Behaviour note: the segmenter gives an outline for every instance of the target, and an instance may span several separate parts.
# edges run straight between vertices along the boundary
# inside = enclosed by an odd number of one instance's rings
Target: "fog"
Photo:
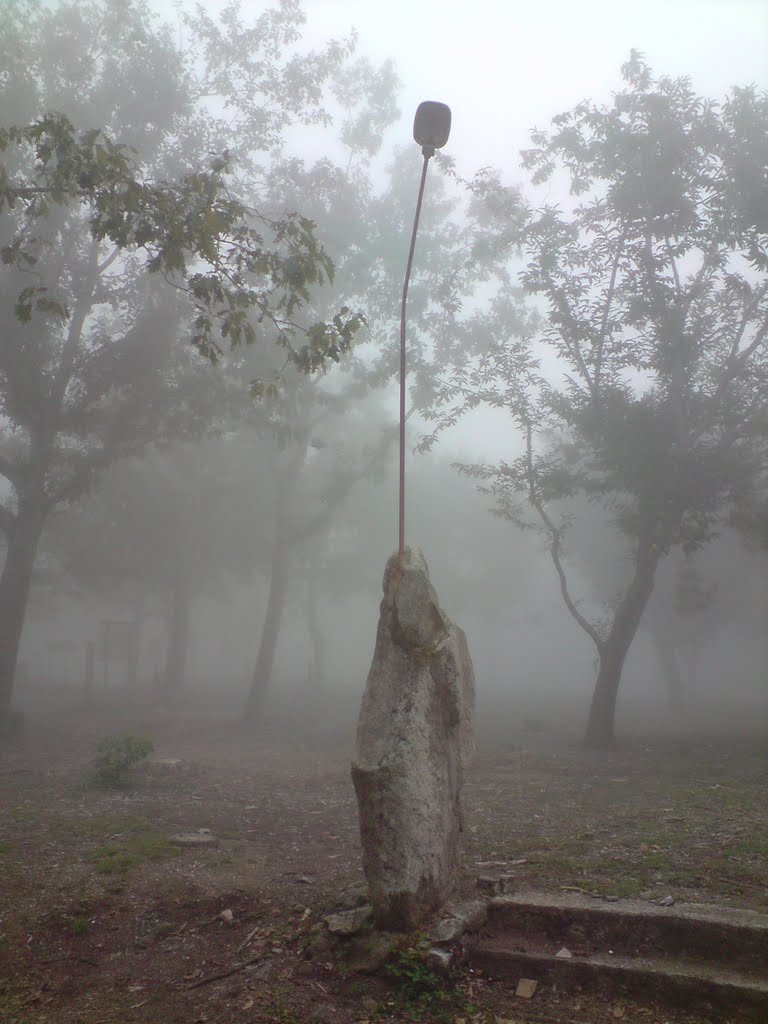
[[[635,479],[594,497],[550,481],[549,508],[558,521],[556,565],[546,522],[511,503],[508,479],[526,451],[521,415],[498,396],[514,390],[515,369],[502,385],[479,376],[508,340],[547,334],[548,294],[523,294],[525,260],[513,227],[539,201],[574,208],[565,176],[531,182],[519,159],[530,130],[586,99],[610,104],[631,47],[642,49],[655,75],[690,75],[695,91],[720,99],[730,87],[764,83],[768,17],[762,3],[700,4],[649,5],[621,14],[614,5],[553,5],[551,35],[543,36],[543,14],[483,3],[471,23],[432,4],[397,5],[383,26],[360,4],[309,2],[306,25],[291,20],[251,54],[231,8],[185,19],[167,5],[134,6],[116,38],[78,4],[42,10],[23,46],[2,28],[1,127],[21,126],[52,110],[134,148],[142,182],[177,182],[226,151],[229,196],[260,212],[258,243],[275,254],[292,238],[285,264],[267,266],[240,320],[188,287],[191,274],[219,273],[245,236],[222,255],[186,240],[186,264],[147,268],[165,243],[133,226],[126,243],[110,216],[91,243],[87,168],[67,201],[44,211],[21,201],[3,208],[0,234],[8,255],[1,293],[7,330],[0,341],[0,445],[4,536],[16,537],[35,502],[25,483],[43,458],[29,592],[6,547],[7,621],[21,609],[23,638],[4,666],[6,692],[20,708],[90,703],[224,709],[235,720],[248,711],[254,730],[275,722],[302,731],[353,726],[373,649],[384,564],[397,545],[397,354],[399,299],[421,159],[409,136],[412,113],[421,98],[444,99],[453,107],[454,135],[430,167],[408,306],[407,542],[424,550],[442,604],[469,636],[482,727],[515,737],[526,724],[581,734],[600,667],[595,645],[577,617],[606,630],[632,577],[636,535],[627,526]],[[768,555],[764,546],[765,436],[754,428],[747,468],[710,490],[667,541],[620,678],[617,731],[764,728],[768,714]],[[667,386],[663,362],[636,369],[627,361],[615,377],[636,387],[638,407]],[[287,232],[279,218],[295,212],[307,218],[336,270],[320,266],[314,244]],[[744,337],[759,386],[766,363],[762,306]],[[30,139],[7,159],[8,181],[35,181]],[[571,373],[542,349],[538,356],[547,387],[563,387]],[[566,434],[541,421],[538,473]],[[17,301],[33,266],[42,299],[21,317]],[[351,309],[366,317],[349,339],[338,334]],[[709,381],[690,370],[690,394],[708,394]],[[332,326],[314,350],[308,342],[316,320]],[[241,288],[255,264],[225,269]],[[730,427],[717,410],[699,435]],[[758,294],[766,268],[755,262],[747,274]],[[262,5],[244,5],[243,26],[262,14]],[[680,256],[695,270],[699,241]],[[35,250],[25,265],[16,255],[22,242]],[[358,42],[330,44],[355,28]],[[215,223],[216,246],[228,227]]]
[[[94,589],[67,572],[67,555],[56,550],[98,513],[96,496],[65,512],[47,534],[47,549],[39,559],[22,652],[22,704],[82,702],[87,642],[96,644],[97,664],[91,699],[98,703],[176,703],[227,709],[234,718],[241,713],[250,684],[268,599],[271,524],[247,523],[237,546],[242,563],[221,574],[213,567],[192,591],[186,668],[180,689],[169,696],[166,686],[172,590],[161,574],[153,584],[106,575]],[[478,685],[478,715],[485,727],[515,736],[525,720],[543,718],[555,732],[579,732],[595,679],[595,652],[562,606],[549,556],[535,540],[490,515],[485,501],[440,458],[425,455],[409,473],[408,535],[424,548],[441,601],[468,634]],[[622,681],[619,720],[624,731],[732,728],[761,728],[765,711],[767,568],[765,556],[746,549],[736,535],[725,535],[694,561],[710,603],[688,616],[676,611],[676,590],[685,558],[669,559],[627,663]],[[341,715],[351,724],[356,714],[375,639],[383,565],[396,544],[396,467],[389,465],[377,481],[361,481],[339,512],[329,535],[316,541],[306,561],[293,567],[275,660],[267,721],[284,722],[293,715],[299,730],[325,729]],[[593,525],[588,510],[579,525],[585,536],[583,557],[573,559],[573,572],[586,609],[599,613],[613,591],[603,529],[588,549]],[[136,667],[118,657],[103,661],[104,621],[136,622],[140,640]],[[659,620],[671,634],[683,679],[683,699],[670,701],[669,685],[654,637]],[[144,551],[146,524],[133,523],[108,541],[125,545],[131,559],[150,561],[158,555]],[[117,466],[102,483],[106,491],[119,488],[130,468]],[[103,552],[89,550],[89,539],[77,541],[78,558],[102,559]],[[257,519],[259,503],[238,486],[238,496]],[[322,652],[313,647],[311,615],[315,614],[323,640]],[[184,457],[169,451],[164,460]],[[217,462],[227,455],[213,450]]]

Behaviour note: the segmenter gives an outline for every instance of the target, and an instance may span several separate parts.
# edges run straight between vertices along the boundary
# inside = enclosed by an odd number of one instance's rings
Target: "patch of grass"
[[[155,827],[142,819],[122,819],[94,818],[87,821],[81,826],[86,834],[97,835],[110,834],[112,841],[101,845],[87,854],[87,858],[99,874],[116,876],[124,875],[143,862],[165,859],[178,855],[181,851]]]
[[[277,989],[272,991],[269,1004],[264,1007],[262,1014],[259,1019],[264,1021],[264,1024],[300,1024],[300,1018],[296,1016],[295,1012],[287,1004],[285,993],[281,985]]]
[[[173,934],[177,929],[176,922],[163,920],[158,922],[154,928],[152,935],[155,940],[159,941]]]
[[[615,876],[606,881],[601,883],[598,888],[603,890],[602,894],[608,896],[612,895],[621,898],[630,898],[639,894],[645,887],[638,878],[623,875],[619,876]]]
[[[35,994],[34,989],[31,984],[20,979],[13,979],[16,983],[12,989],[11,982],[4,984],[0,991],[2,998],[2,1018],[3,1024],[33,1024],[41,1018],[37,1015],[33,1016],[29,1006]]]
[[[281,1006],[272,1006],[265,1009],[266,1016],[263,1019],[266,1024],[300,1024],[299,1019],[292,1010]]]
[[[110,838],[121,839],[127,836],[143,835],[159,831],[156,827],[145,818],[129,815],[94,815],[86,818],[82,818],[67,822],[68,827],[74,832],[88,838]]]
[[[108,788],[120,788],[130,784],[135,766],[147,758],[154,748],[153,742],[145,737],[125,735],[120,737],[114,736],[105,737],[98,745],[89,776],[89,781],[94,784]]]
[[[726,857],[741,858],[755,860],[768,861],[768,839],[761,835],[756,834],[747,836],[728,842],[721,853]]]
[[[29,802],[19,804],[15,805],[8,810],[7,815],[7,819],[13,824],[28,826],[38,823],[45,815],[43,810],[38,806]]]
[[[16,877],[21,875],[23,858],[19,858],[16,844],[10,841],[3,841],[0,845],[0,876],[7,878]]]

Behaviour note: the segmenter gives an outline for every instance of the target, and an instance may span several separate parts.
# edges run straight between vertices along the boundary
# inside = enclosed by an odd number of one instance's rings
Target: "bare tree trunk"
[[[308,442],[308,433],[304,432],[292,456],[282,468],[278,463],[274,466],[277,491],[275,530],[272,553],[268,599],[256,662],[244,713],[244,720],[256,727],[261,724],[271,681],[286,599],[289,565],[297,539],[294,533],[293,504],[296,488],[306,457]]]
[[[680,708],[684,702],[684,692],[682,675],[673,639],[668,630],[659,622],[653,622],[649,627],[649,631],[654,642],[661,670],[666,684],[668,699],[671,707]]]
[[[685,673],[685,696],[690,701],[695,701],[698,689],[698,682],[700,659],[700,647],[696,640],[690,640],[688,646],[684,659]]]
[[[171,594],[171,606],[168,642],[165,670],[164,688],[167,696],[176,695],[183,688],[187,662],[191,595],[188,582],[183,575],[176,581]]]
[[[282,538],[278,534],[273,551],[267,608],[263,625],[257,658],[244,715],[245,720],[255,725],[261,724],[272,675],[287,589],[288,550]]]
[[[133,618],[133,635],[131,648],[127,666],[126,681],[127,685],[131,690],[135,691],[138,679],[138,673],[141,649],[141,636],[144,616],[145,594],[140,592],[132,602]]]
[[[93,701],[93,693],[95,677],[96,645],[93,641],[87,641],[86,646],[85,668],[84,681],[84,701],[86,705],[91,705]]]
[[[657,547],[651,546],[638,554],[634,576],[625,596],[616,611],[609,636],[598,647],[600,662],[598,676],[593,694],[585,737],[585,745],[595,748],[605,748],[613,743],[617,694],[625,661],[653,589],[655,573],[660,555]]]
[[[595,748],[605,748],[613,743],[616,704],[621,675],[626,654],[622,655],[618,644],[613,644],[609,641],[600,653],[598,675],[591,703],[585,739],[585,745]]]
[[[311,563],[308,568],[306,603],[305,607],[308,632],[311,644],[312,654],[311,671],[309,680],[312,690],[312,697],[316,699],[320,697],[325,689],[326,679],[325,636],[321,626],[318,611],[318,592],[317,567]]]
[[[7,535],[7,548],[5,562],[0,580],[0,728],[13,717],[10,710],[19,651],[24,622],[28,604],[35,557],[45,517],[42,505],[20,501],[17,517]]]

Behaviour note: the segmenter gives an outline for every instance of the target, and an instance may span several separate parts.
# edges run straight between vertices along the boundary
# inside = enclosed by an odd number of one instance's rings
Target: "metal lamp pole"
[[[400,387],[399,446],[399,555],[403,555],[405,544],[405,446],[406,370],[406,311],[408,290],[427,172],[428,162],[438,148],[442,148],[448,140],[451,124],[451,112],[447,105],[433,101],[424,101],[418,105],[414,121],[413,135],[416,142],[422,146],[423,164],[402,294],[400,332],[400,360],[399,383]]]

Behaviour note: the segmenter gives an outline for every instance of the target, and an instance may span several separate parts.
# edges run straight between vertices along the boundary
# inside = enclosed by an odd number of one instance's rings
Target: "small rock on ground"
[[[324,919],[329,931],[333,934],[339,936],[353,936],[363,929],[370,921],[372,916],[372,908],[367,905],[330,915]]]
[[[440,921],[431,932],[429,937],[432,942],[439,943],[450,943],[455,941],[460,938],[464,930],[464,923],[460,918],[450,917]]]
[[[430,939],[436,943],[443,944],[455,941],[465,932],[478,930],[487,922],[487,906],[485,902],[478,900],[471,900],[455,905],[450,911],[450,915],[439,922],[430,934]]]
[[[199,829],[199,831],[179,834],[171,837],[171,841],[177,845],[191,847],[216,845],[219,839],[208,829]]]
[[[438,972],[446,972],[450,969],[453,959],[453,954],[448,950],[442,949],[438,947],[431,947],[426,954],[426,961],[428,965]]]

